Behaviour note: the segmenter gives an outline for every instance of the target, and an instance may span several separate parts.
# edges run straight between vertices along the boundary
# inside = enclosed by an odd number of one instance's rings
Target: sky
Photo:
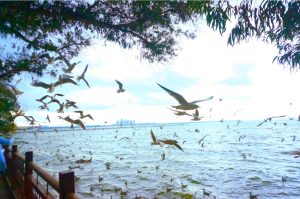
[[[213,100],[199,103],[199,114],[204,117],[202,121],[235,120],[259,120],[270,116],[285,115],[292,117],[298,117],[300,108],[300,96],[298,90],[300,83],[300,73],[296,71],[290,71],[288,66],[271,63],[278,52],[275,46],[260,41],[255,38],[234,46],[227,46],[227,33],[221,36],[218,32],[214,32],[203,24],[198,31],[196,39],[189,39],[181,38],[179,42],[180,49],[178,55],[167,63],[150,63],[139,58],[139,49],[126,50],[113,43],[104,44],[100,41],[94,41],[93,45],[83,50],[77,59],[81,61],[72,73],[75,77],[81,73],[88,63],[88,69],[85,76],[92,88],[87,87],[83,81],[79,82],[80,86],[68,85],[56,88],[54,93],[62,93],[66,96],[59,99],[67,99],[77,102],[79,110],[83,110],[85,114],[91,114],[95,120],[84,119],[85,125],[93,125],[114,124],[118,120],[123,119],[134,120],[138,123],[151,122],[163,123],[170,122],[190,122],[191,118],[187,116],[177,116],[168,109],[172,105],[178,105],[177,101],[156,84],[156,82],[180,94],[188,101],[192,101],[214,96]],[[25,93],[19,96],[19,101],[27,115],[31,115],[42,125],[68,125],[65,121],[58,119],[58,115],[76,118],[80,114],[72,112],[76,109],[69,109],[63,114],[59,114],[54,111],[59,107],[55,104],[50,105],[50,112],[39,110],[40,103],[34,100],[48,94],[43,88],[36,88],[31,86],[31,76],[24,74],[21,82],[16,86]],[[121,81],[126,89],[125,93],[117,93],[117,84],[115,80]],[[15,121],[20,125],[26,125],[24,119],[20,118]],[[51,123],[46,120],[47,113],[50,117]],[[49,82],[47,78],[40,79]]]

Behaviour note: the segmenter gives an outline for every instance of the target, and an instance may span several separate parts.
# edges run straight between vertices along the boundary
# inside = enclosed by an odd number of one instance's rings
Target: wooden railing
[[[31,151],[25,153],[25,156],[17,152],[17,145],[13,145],[11,149],[7,148],[5,150],[5,156],[7,164],[7,174],[6,179],[15,199],[57,199],[55,198],[64,199],[80,199],[75,193],[75,185],[74,172],[70,170],[63,172],[59,172],[59,181],[55,178],[37,164],[33,162],[33,152]]]

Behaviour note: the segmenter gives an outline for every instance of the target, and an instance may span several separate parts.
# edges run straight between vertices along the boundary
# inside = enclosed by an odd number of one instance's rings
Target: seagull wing
[[[46,88],[44,89],[49,89],[51,85],[40,81],[35,81],[31,83],[32,86]]]
[[[83,123],[80,119],[77,119],[73,121],[73,123],[79,125],[82,129],[86,129]]]
[[[63,74],[61,75],[60,76],[61,79],[67,79],[75,77],[74,76],[66,74]]]
[[[92,116],[89,114],[87,114],[86,117],[88,117],[92,120],[94,120]]]
[[[47,103],[48,104],[56,102],[54,103],[57,103],[60,107],[61,105],[61,104],[59,100],[55,99],[50,99],[52,100]]]
[[[266,120],[263,121],[256,126],[258,127],[262,125],[262,124],[266,122]]]
[[[73,111],[80,114],[80,117],[84,116],[83,115],[83,111]]]
[[[85,78],[83,78],[83,80],[87,85],[90,89],[90,87],[89,84]]]
[[[62,78],[62,79],[58,81],[58,85],[61,85],[66,83],[70,83],[76,85],[78,85],[75,81],[70,78]]]
[[[211,96],[211,97],[204,99],[194,101],[190,102],[194,104],[195,103],[206,101],[212,100],[214,96]]]
[[[182,147],[177,143],[174,143],[174,146],[178,148],[179,150],[183,151]]]
[[[283,115],[279,116],[274,116],[267,118],[269,119],[276,118],[280,118],[288,116],[286,115]]]
[[[49,95],[46,95],[42,97],[43,98],[37,99],[35,100],[41,102],[48,97],[51,98]]]
[[[65,95],[58,93],[53,95],[55,96],[53,97],[57,96],[61,96],[61,97]]]
[[[51,122],[50,119],[49,115],[47,115],[46,119],[50,122]]]
[[[179,116],[180,115],[185,115],[192,116],[192,115],[184,111],[172,110],[174,109],[167,108],[170,110],[174,112],[174,114]]]
[[[82,74],[83,78],[88,68],[88,64],[87,64]]]
[[[165,90],[168,94],[175,98],[179,103],[180,104],[188,104],[188,103],[184,98],[184,97],[177,93],[168,89],[161,85],[157,83],[161,88]]]
[[[82,79],[84,79],[86,71],[87,71],[88,65],[89,64],[87,64],[84,70],[81,75],[78,76],[77,79],[79,81]]]
[[[206,136],[207,138],[207,135],[203,136],[199,141],[199,145],[205,138]]]
[[[115,80],[118,85],[120,90],[124,87],[123,86],[121,82],[117,80]]]
[[[156,137],[155,136],[152,130],[152,128],[150,132],[152,140],[153,143],[157,143]]]
[[[170,140],[166,139],[168,140],[160,140],[161,142],[168,145],[172,145],[179,149],[179,150],[183,151],[183,150],[176,140]]]

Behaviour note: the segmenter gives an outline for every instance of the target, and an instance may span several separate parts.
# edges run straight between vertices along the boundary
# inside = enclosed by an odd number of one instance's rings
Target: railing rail
[[[80,199],[75,193],[75,187],[74,172],[70,170],[62,172],[59,172],[59,181],[55,178],[37,164],[33,162],[33,152],[29,151],[25,153],[25,156],[19,153],[18,154],[17,145],[13,145],[11,149],[6,148],[5,152],[5,156],[7,164],[7,181],[15,198],[16,199],[53,199],[57,198],[62,199]],[[55,194],[49,192],[49,186],[55,191],[58,196],[55,196]],[[41,178],[45,182],[41,184]]]

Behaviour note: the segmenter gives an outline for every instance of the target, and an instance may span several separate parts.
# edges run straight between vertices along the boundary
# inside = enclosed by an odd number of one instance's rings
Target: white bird
[[[211,100],[213,99],[213,96],[210,97],[206,99],[198,100],[190,102],[187,102],[184,98],[184,97],[177,93],[168,89],[165,87],[157,83],[161,88],[165,90],[168,94],[175,98],[179,103],[180,105],[175,106],[171,106],[176,109],[187,110],[193,110],[199,108],[199,106],[195,103]]]
[[[90,88],[89,84],[85,78],[85,74],[87,70],[88,66],[88,64],[87,64],[83,72],[80,76],[77,77],[77,81],[80,81],[81,79],[86,83],[89,88]]]
[[[60,116],[57,117],[61,119],[62,119],[72,124],[71,125],[72,128],[73,124],[75,124],[79,125],[82,129],[86,129],[84,124],[83,123],[80,119],[73,120],[73,119],[69,117],[71,116],[68,116],[64,118]]]
[[[49,90],[47,91],[50,92],[50,93],[54,91],[54,87],[55,87],[52,83],[50,84],[45,83],[41,81],[36,80],[32,80],[34,81],[31,83],[32,86],[44,88]]]
[[[123,87],[123,85],[120,81],[116,80],[115,80],[119,87],[117,91],[117,93],[124,92],[125,90]]]
[[[76,63],[71,64],[62,54],[58,53],[59,54],[61,59],[64,61],[67,66],[67,68],[64,68],[62,69],[64,73],[71,73],[73,69],[74,69],[76,65],[80,63],[80,61]]]
[[[54,83],[54,87],[56,87],[63,84],[70,83],[75,85],[79,85],[72,79],[74,77],[72,76],[68,76],[70,75],[62,74],[64,75],[59,75],[59,77],[58,81]]]

